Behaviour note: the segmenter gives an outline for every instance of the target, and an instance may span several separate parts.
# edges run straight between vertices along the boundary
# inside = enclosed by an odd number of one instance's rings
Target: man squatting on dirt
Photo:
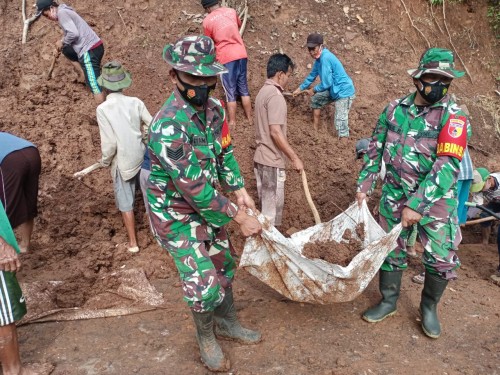
[[[191,309],[197,332],[197,338],[203,363],[212,371],[223,371],[229,369],[229,363],[214,336],[214,320],[216,335],[248,344],[258,343],[261,338],[260,333],[243,328],[238,321],[233,301],[232,284],[236,266],[232,254],[232,247],[224,225],[233,220],[238,224],[244,237],[260,233],[261,226],[254,216],[247,215],[245,207],[255,210],[254,202],[244,188],[244,181],[234,155],[223,103],[210,96],[216,85],[217,75],[227,71],[224,66],[216,62],[213,40],[205,36],[187,36],[164,48],[163,58],[172,68],[168,74],[175,90],[152,120],[149,135],[149,145],[151,164],[151,171],[148,183],[148,196],[152,226],[156,237],[173,258],[182,280],[185,301]],[[216,189],[217,181],[226,192],[235,192],[237,205],[233,203]]]
[[[123,68],[119,62],[109,62],[103,66],[103,74],[97,79],[106,97],[105,101],[96,108],[96,115],[100,133],[102,158],[101,163],[104,167],[111,166],[111,174],[113,181],[115,197],[117,208],[121,211],[123,220],[129,240],[127,247],[128,251],[135,253],[139,251],[136,237],[134,211],[134,202],[137,178],[140,172],[144,157],[145,145],[147,138],[148,130],[152,117],[143,102],[139,98],[123,95],[122,90],[128,88],[132,82],[130,73]],[[140,128],[142,122],[145,129]]]
[[[106,99],[97,81],[101,71],[101,63],[104,53],[104,47],[103,43],[99,37],[81,17],[76,13],[74,9],[64,4],[60,4],[51,0],[37,0],[36,4],[38,14],[58,22],[64,33],[63,39],[56,42],[56,47],[58,51],[62,51],[63,55],[69,59],[80,73],[84,74],[85,80],[93,95],[97,106]]]
[[[18,257],[19,249],[12,229],[2,204],[0,202],[0,313],[0,360],[4,375],[35,375],[35,373],[22,366],[20,359],[19,347],[15,322],[21,319],[27,313],[25,300],[17,280],[15,272],[22,266]]]
[[[286,88],[294,67],[292,60],[286,54],[275,54],[269,58],[267,65],[267,79],[257,95],[255,103],[255,126],[257,147],[254,156],[254,171],[256,178],[258,193],[261,205],[261,213],[269,219],[272,226],[281,226],[284,201],[284,190],[286,177],[285,170],[285,162],[286,158],[291,160],[293,168],[300,173],[304,168],[302,161],[287,141],[287,105],[282,92]]]
[[[321,108],[333,101],[335,104],[335,110],[334,123],[338,136],[342,141],[346,141],[349,136],[348,114],[355,96],[355,89],[352,80],[346,72],[342,64],[338,58],[323,45],[323,35],[314,33],[308,36],[306,44],[311,57],[315,60],[311,71],[300,86],[293,92],[294,96],[303,91],[307,92],[311,97],[311,107],[313,110],[313,124],[316,131],[319,126]],[[312,87],[310,87],[319,75],[320,83]]]
[[[29,250],[34,224],[34,219],[38,214],[38,207],[37,200],[38,196],[39,180],[41,169],[41,160],[39,151],[36,146],[26,140],[5,132],[0,132],[0,201],[4,206],[11,226],[17,231],[19,238],[19,248],[23,253]]]
[[[363,319],[371,323],[378,322],[396,313],[403,270],[407,268],[406,242],[411,226],[417,224],[418,234],[424,249],[423,261],[426,271],[420,306],[423,332],[431,338],[439,338],[441,330],[437,314],[437,306],[449,280],[457,278],[455,271],[461,264],[455,252],[462,238],[457,219],[457,181],[460,164],[471,130],[467,116],[447,93],[453,78],[462,77],[465,73],[454,69],[454,57],[452,51],[438,48],[429,48],[421,57],[419,67],[408,71],[416,87],[416,92],[391,102],[381,114],[374,130],[358,181],[357,199],[360,204],[373,191],[382,161],[386,163],[386,170],[380,203],[380,225],[388,232],[397,224],[401,222],[404,228],[398,240],[398,245],[388,256],[381,267],[379,285],[382,298],[380,303],[364,312]]]
[[[482,206],[486,202],[485,208],[500,214],[500,172],[490,173],[488,169],[484,168],[477,168],[473,173],[473,183],[471,188],[472,196],[472,202]],[[497,226],[497,246],[499,257],[499,263],[496,272],[490,276],[491,280],[500,286],[500,228]],[[487,222],[481,223],[482,231],[482,243],[486,245],[489,243],[489,239],[494,222]],[[482,218],[490,215],[483,211],[478,215]],[[470,208],[471,216],[474,216],[473,209]]]
[[[227,72],[221,76],[221,81],[226,95],[227,109],[230,128],[234,127],[236,123],[236,110],[237,106],[236,99],[240,96],[245,115],[250,125],[252,124],[252,109],[247,80],[247,52],[242,38],[239,32],[242,23],[236,12],[233,8],[225,7],[221,7],[218,0],[201,0],[201,4],[208,14],[203,21],[203,26],[204,34],[212,39],[215,44],[217,61],[226,67]]]

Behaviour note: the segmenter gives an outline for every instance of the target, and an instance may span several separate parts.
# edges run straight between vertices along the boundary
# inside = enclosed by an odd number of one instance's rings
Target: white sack
[[[321,304],[350,301],[356,298],[367,286],[379,269],[389,252],[396,247],[396,242],[402,228],[400,223],[388,234],[381,228],[372,216],[364,201],[361,210],[355,202],[344,212],[328,222],[322,223],[293,234],[290,238],[286,238],[274,227],[270,226],[262,214],[257,217],[265,228],[261,235],[248,238],[245,244],[240,263],[248,272],[286,297],[294,301]],[[355,256],[347,267],[329,263],[320,259],[309,260],[301,254],[305,244],[310,242],[343,241],[342,236],[347,229],[351,230],[352,236],[356,238],[356,225],[364,222],[365,236],[362,250]]]

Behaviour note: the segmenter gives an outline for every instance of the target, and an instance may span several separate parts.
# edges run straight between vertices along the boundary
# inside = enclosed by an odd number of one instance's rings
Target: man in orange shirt
[[[240,34],[239,29],[241,25],[241,21],[234,9],[220,6],[218,0],[201,0],[201,4],[208,13],[203,22],[204,34],[209,37],[215,42],[216,50],[216,59],[228,69],[228,73],[222,75],[221,79],[226,95],[229,123],[230,127],[234,127],[236,120],[236,100],[239,96],[242,102],[243,108],[249,124],[253,124],[251,102],[248,88],[247,77],[247,52]]]

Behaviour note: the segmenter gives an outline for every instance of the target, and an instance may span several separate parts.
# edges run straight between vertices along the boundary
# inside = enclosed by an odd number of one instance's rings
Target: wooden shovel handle
[[[303,169],[301,174],[303,186],[307,201],[312,212],[314,217],[315,223],[317,224],[321,223],[321,220],[318,212],[315,206],[311,197],[307,181],[306,173]]]

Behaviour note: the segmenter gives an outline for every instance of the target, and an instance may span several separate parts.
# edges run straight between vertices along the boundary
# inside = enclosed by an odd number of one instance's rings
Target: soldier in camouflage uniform
[[[406,242],[412,225],[417,224],[418,234],[424,249],[423,262],[426,269],[425,280],[420,307],[422,314],[422,327],[426,335],[433,338],[439,337],[441,331],[436,308],[449,280],[456,278],[455,270],[461,265],[456,253],[461,237],[457,219],[457,182],[459,167],[470,133],[470,125],[467,116],[448,94],[448,89],[453,78],[461,77],[464,73],[454,69],[454,57],[452,52],[446,49],[430,48],[422,55],[418,69],[409,70],[417,90],[408,96],[391,102],[381,114],[374,130],[358,181],[357,199],[360,204],[373,190],[381,164],[385,162],[386,170],[380,203],[380,224],[388,232],[400,221],[404,227],[396,248],[387,257],[380,270],[380,290],[383,298],[380,303],[363,314],[363,319],[369,322],[378,322],[395,313],[401,284],[402,272],[407,266]]]
[[[149,142],[151,169],[147,190],[151,221],[155,235],[165,249],[172,255],[181,277],[185,299],[191,309],[196,326],[202,361],[210,370],[221,371],[229,369],[229,363],[214,336],[214,319],[216,335],[250,344],[260,342],[260,332],[244,329],[238,322],[233,302],[232,283],[236,266],[232,253],[232,249],[224,225],[234,219],[245,237],[261,232],[261,226],[254,216],[248,216],[245,208],[255,209],[254,203],[244,188],[244,181],[234,156],[226,117],[222,102],[210,96],[217,82],[217,75],[226,71],[223,65],[216,62],[213,41],[207,36],[190,36],[179,39],[175,44],[166,46],[163,52],[163,58],[172,68],[169,74],[175,89],[154,118],[150,127]],[[236,205],[220,192],[235,192]]]

